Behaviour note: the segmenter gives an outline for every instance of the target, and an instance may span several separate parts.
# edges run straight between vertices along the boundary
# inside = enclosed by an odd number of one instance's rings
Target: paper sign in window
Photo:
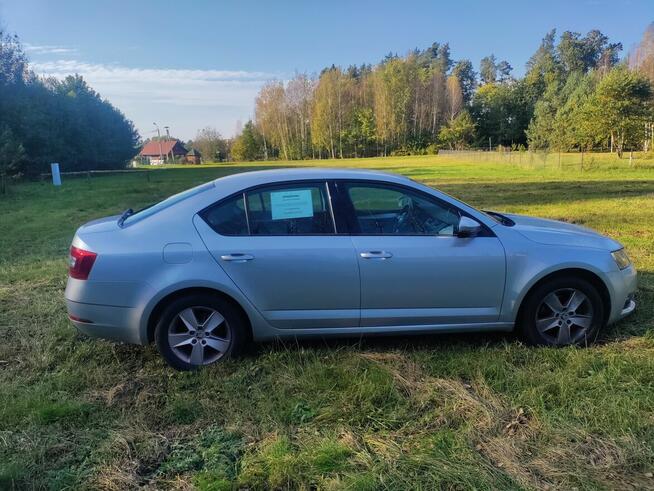
[[[271,203],[272,219],[276,220],[300,218],[313,217],[313,212],[312,195],[311,190],[288,190],[290,191],[271,192]]]

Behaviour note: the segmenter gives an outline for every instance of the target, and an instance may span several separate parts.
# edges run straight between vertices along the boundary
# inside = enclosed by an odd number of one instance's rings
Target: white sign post
[[[61,186],[61,177],[60,173],[59,164],[57,163],[51,163],[51,169],[52,179],[53,185],[57,186]]]

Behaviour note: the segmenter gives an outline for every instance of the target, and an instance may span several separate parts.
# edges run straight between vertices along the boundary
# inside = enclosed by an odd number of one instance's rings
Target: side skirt
[[[278,338],[342,337],[356,337],[370,335],[387,335],[441,333],[479,332],[498,331],[509,332],[514,329],[514,322],[495,322],[493,323],[455,324],[423,325],[351,327],[300,329],[284,329],[270,328],[255,334],[255,341],[263,341]]]

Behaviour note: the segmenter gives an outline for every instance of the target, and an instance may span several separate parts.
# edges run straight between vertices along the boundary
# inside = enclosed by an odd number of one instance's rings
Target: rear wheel
[[[155,329],[155,339],[159,352],[170,366],[179,370],[193,370],[235,356],[240,350],[245,340],[245,326],[240,312],[230,303],[220,298],[207,294],[195,294],[175,299],[163,312]]]
[[[604,306],[600,295],[596,288],[586,280],[572,276],[564,276],[547,281],[531,292],[525,302],[519,322],[520,333],[529,344],[550,346],[586,345],[593,342],[604,322]]]

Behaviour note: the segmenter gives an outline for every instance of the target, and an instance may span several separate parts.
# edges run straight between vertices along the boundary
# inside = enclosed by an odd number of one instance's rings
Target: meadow
[[[478,155],[402,157],[333,161],[243,163],[158,169],[131,174],[67,178],[59,189],[46,182],[12,184],[0,202],[0,489],[128,489],[143,486],[159,489],[393,489],[654,489],[654,160],[641,155],[633,162],[595,155],[581,163],[577,154],[528,161]],[[630,318],[604,330],[593,347],[556,349],[526,347],[509,334],[442,335],[276,343],[254,346],[241,358],[194,373],[177,373],[166,367],[153,347],[130,346],[86,338],[76,332],[67,319],[64,301],[68,248],[76,228],[87,220],[146,205],[198,183],[235,172],[291,165],[365,167],[400,173],[449,193],[479,208],[536,215],[582,224],[623,242],[639,271],[638,309]]]

